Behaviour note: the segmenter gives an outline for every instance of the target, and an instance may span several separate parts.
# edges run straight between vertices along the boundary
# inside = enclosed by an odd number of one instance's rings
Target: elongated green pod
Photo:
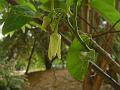
[[[56,32],[50,35],[50,41],[48,51],[48,56],[51,61],[57,54],[58,58],[61,58],[61,49],[60,51],[61,47],[61,35]]]

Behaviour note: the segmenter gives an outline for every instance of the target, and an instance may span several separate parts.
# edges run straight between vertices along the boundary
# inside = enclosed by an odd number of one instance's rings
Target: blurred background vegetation
[[[0,29],[0,90],[19,90],[26,85],[25,83],[26,79],[24,77],[20,77],[20,72],[25,73],[26,70],[28,66],[29,60],[31,64],[30,63],[29,72],[30,72],[38,70],[46,70],[51,68],[60,68],[58,69],[64,68],[66,67],[66,63],[65,59],[66,57],[66,53],[70,45],[71,44],[62,38],[62,48],[61,46],[62,52],[62,56],[61,60],[55,57],[52,62],[49,62],[48,55],[48,50],[50,31],[48,26],[48,32],[42,31],[36,23],[36,27],[32,24],[26,24],[23,28],[19,28],[19,30],[8,35],[3,36],[2,33],[2,28],[1,28]],[[5,0],[0,0],[0,23],[1,27],[2,27],[3,23],[5,20],[7,16],[9,10],[11,6],[17,4],[21,4],[25,2],[28,2],[30,7],[31,4],[31,8],[35,8],[40,12],[47,15],[50,8],[51,8],[49,4],[50,4],[49,0]],[[118,60],[120,60],[120,33],[118,33],[114,35],[112,51],[113,52],[112,55],[115,60],[119,62]],[[61,20],[59,27],[59,30],[62,34],[67,36],[68,41],[72,41],[74,37],[69,31],[65,30],[65,22],[64,24]],[[101,18],[100,24],[98,28],[101,29],[96,33],[103,32],[103,28],[105,28],[104,20]],[[65,0],[59,0],[55,2],[56,7],[64,6],[61,8],[65,8],[64,5]],[[36,18],[33,20],[39,24],[42,24],[41,17],[40,19]],[[99,38],[98,41],[100,41],[104,38]],[[36,7],[32,7],[33,4]],[[41,14],[42,18],[44,17]],[[61,2],[63,3],[58,3]],[[34,46],[34,51],[33,49]],[[32,52],[32,57],[31,55]]]

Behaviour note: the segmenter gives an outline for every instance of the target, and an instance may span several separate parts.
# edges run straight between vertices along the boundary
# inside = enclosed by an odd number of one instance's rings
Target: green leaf
[[[36,17],[37,13],[27,6],[25,5],[15,5],[17,6],[13,6],[11,12],[15,13],[22,14],[25,16],[29,17],[34,18]]]
[[[103,1],[114,7],[115,7],[115,0],[100,0]]]
[[[11,8],[11,10],[8,15],[7,19],[6,19],[2,29],[2,33],[5,34],[6,34],[17,29],[19,29],[26,24],[31,21],[32,21],[32,16],[33,18],[35,14],[34,11],[33,11],[29,8],[25,6],[17,5],[18,6],[13,6],[15,7]]]
[[[101,16],[105,19],[112,25],[117,21],[120,19],[120,14],[113,6],[106,2],[102,0],[92,0],[90,4],[91,4],[91,5],[95,10],[101,14]],[[116,26],[115,28],[120,30],[120,21]],[[110,1],[112,0],[108,0]]]
[[[0,13],[7,5],[7,4],[6,0],[0,0]]]
[[[57,33],[56,32],[50,35],[50,41],[48,51],[48,56],[51,61],[57,54],[58,58],[61,58],[61,55],[60,52],[61,54],[60,50],[61,44],[60,46],[61,42],[61,36]]]
[[[91,49],[88,53],[86,50],[80,43],[76,38],[72,43],[69,49],[69,51],[67,57],[67,61],[66,62],[68,63],[66,63],[68,71],[71,75],[71,76],[77,80],[82,80],[84,78],[86,71],[88,67],[89,61],[94,61],[95,59],[95,51]],[[83,40],[88,43],[89,43],[89,38],[87,37],[86,39],[86,36],[82,36]]]

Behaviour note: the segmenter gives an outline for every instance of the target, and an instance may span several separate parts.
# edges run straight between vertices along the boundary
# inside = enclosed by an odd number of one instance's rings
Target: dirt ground
[[[69,74],[67,70],[49,70],[47,71],[40,71],[29,73],[27,77],[28,78],[29,86],[28,86],[23,90],[82,90],[82,83],[81,81],[77,81],[72,78]],[[109,85],[105,85],[101,87],[101,90],[115,90]]]

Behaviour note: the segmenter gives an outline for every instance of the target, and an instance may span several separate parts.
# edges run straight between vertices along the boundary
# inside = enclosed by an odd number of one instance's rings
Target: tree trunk
[[[89,9],[90,9],[88,5],[89,1],[90,0],[83,0],[82,5],[80,9],[80,17],[87,21],[89,24],[90,20],[89,16],[90,14],[89,13]],[[91,29],[90,31],[90,26],[85,22],[82,20],[80,20],[80,22],[81,30],[86,33],[90,33]]]
[[[112,53],[111,46],[112,48],[112,39],[113,35],[109,34],[107,35],[106,35],[103,43],[102,44],[102,48],[110,54]],[[102,70],[106,71],[108,65],[105,59],[106,59],[106,58],[100,55],[98,55],[97,62],[97,64]],[[99,90],[102,83],[102,77],[101,77],[98,75],[97,74],[94,78],[94,79],[93,83],[94,81],[93,85],[93,89],[91,90]]]

